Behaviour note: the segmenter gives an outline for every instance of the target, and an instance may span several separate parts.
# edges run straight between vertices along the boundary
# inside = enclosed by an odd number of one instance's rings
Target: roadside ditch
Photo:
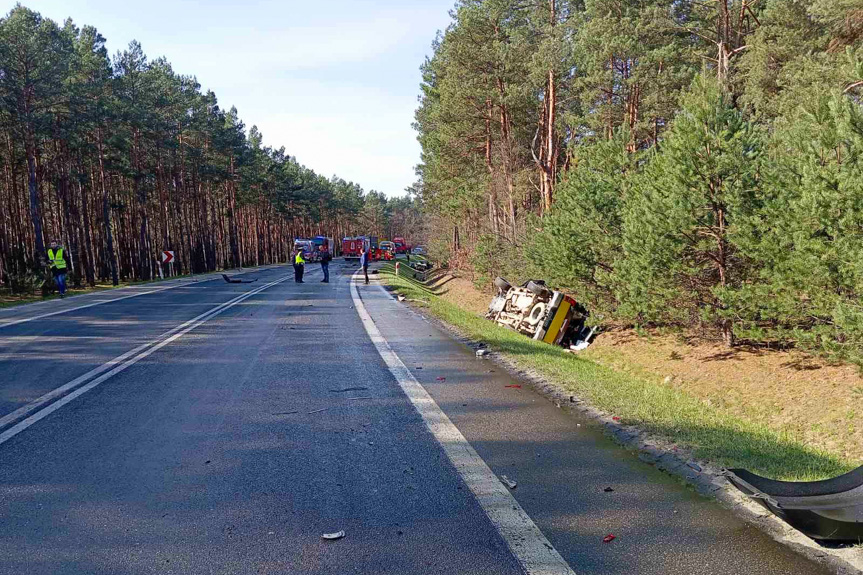
[[[440,296],[440,289],[402,276],[396,278],[393,266],[385,265],[378,276],[384,286],[462,343],[476,350],[488,349],[487,358],[531,386],[560,408],[587,416],[623,447],[637,452],[641,460],[683,481],[704,496],[714,498],[744,519],[805,556],[828,565],[838,573],[863,573],[863,548],[859,545],[822,545],[798,532],[740,493],[721,474],[724,467],[746,467],[768,475],[783,475],[776,470],[784,469],[786,478],[819,479],[847,471],[854,464],[835,453],[807,445],[798,437],[746,419],[675,388],[610,368],[537,342],[492,324],[470,309],[489,297],[477,291],[463,290],[454,301]]]

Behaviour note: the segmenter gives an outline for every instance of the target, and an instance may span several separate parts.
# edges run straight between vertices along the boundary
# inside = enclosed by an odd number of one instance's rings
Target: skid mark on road
[[[573,571],[480,456],[403,363],[380,332],[364,306],[356,287],[359,271],[350,280],[351,297],[365,329],[385,363],[451,462],[511,551],[528,575],[576,575]]]

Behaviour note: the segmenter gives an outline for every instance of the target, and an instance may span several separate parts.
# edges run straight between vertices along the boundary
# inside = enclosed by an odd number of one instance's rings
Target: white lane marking
[[[179,287],[212,281],[214,281],[218,278],[214,277],[208,279],[189,281],[174,284],[169,286],[111,299],[101,299],[89,304],[74,307],[38,315],[17,320],[12,320],[4,323],[0,323],[0,329],[36,320],[80,310],[107,303],[111,303],[140,296],[161,292]],[[258,271],[269,269],[270,268],[260,268]],[[129,286],[133,289],[136,286]],[[130,289],[128,288],[119,288],[122,289]]]
[[[527,575],[576,575],[494,473],[403,363],[382,335],[367,311],[357,291],[356,284],[359,271],[350,280],[351,297],[365,329],[390,371],[454,466]]]
[[[36,320],[67,313],[100,305],[107,303],[115,302],[140,296],[159,292],[190,284],[184,283],[149,291],[136,293],[121,297],[108,300],[101,300],[88,304],[29,317],[10,321],[4,323],[0,323],[0,329]]]
[[[293,275],[287,275],[239,296],[212,309],[186,322],[154,340],[120,356],[41,397],[30,404],[4,417],[3,420],[12,421],[35,409],[93,376],[110,369],[95,379],[28,417],[0,434],[0,445],[93,388],[158,350],[181,337],[201,324],[243,301],[273,286],[289,279]]]
[[[0,430],[13,422],[19,420],[38,408],[94,377],[104,372],[134,355],[168,337],[196,321],[245,296],[247,294],[241,294],[233,299],[218,305],[149,341],[103,364],[65,384],[47,393],[24,406],[0,418]]]

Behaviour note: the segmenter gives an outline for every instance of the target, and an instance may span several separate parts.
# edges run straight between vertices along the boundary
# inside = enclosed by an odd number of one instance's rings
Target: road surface
[[[333,263],[330,284],[319,283],[320,271],[311,264],[304,284],[294,284],[288,265],[249,271],[241,276],[255,283],[225,284],[220,278],[173,282],[49,302],[0,312],[0,574],[284,573],[321,574],[633,574],[827,574],[826,569],[803,558],[609,442],[591,423],[562,412],[529,388],[506,388],[513,380],[373,285],[350,287],[355,266]],[[512,491],[496,478],[503,474],[518,484]],[[320,536],[341,531],[345,537],[328,542]]]

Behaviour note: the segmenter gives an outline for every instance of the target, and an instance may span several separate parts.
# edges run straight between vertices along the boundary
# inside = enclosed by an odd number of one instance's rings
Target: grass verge
[[[423,283],[404,276],[395,276],[394,266],[386,263],[378,276],[390,288],[421,305],[437,318],[456,327],[472,338],[483,341],[492,349],[524,367],[532,370],[597,408],[620,418],[623,423],[633,425],[691,451],[696,458],[708,460],[725,467],[743,467],[764,475],[785,480],[808,480],[821,479],[846,472],[857,466],[833,453],[807,445],[791,431],[780,432],[711,405],[682,391],[629,374],[625,374],[565,352],[560,348],[537,342],[502,327],[439,297]]]

